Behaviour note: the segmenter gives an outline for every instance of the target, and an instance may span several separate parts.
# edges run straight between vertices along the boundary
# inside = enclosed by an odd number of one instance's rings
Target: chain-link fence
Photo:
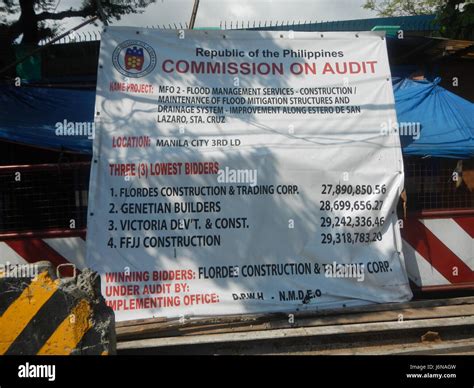
[[[86,227],[90,162],[76,162],[74,163],[9,166],[0,166],[0,233],[23,232],[34,232],[56,230],[82,229]],[[462,176],[462,171],[457,173],[458,161],[449,159],[437,159],[405,158],[405,185],[408,197],[408,211],[474,209],[474,194],[461,182],[456,186],[456,176]]]
[[[408,198],[407,205],[409,211],[431,210],[466,209],[474,209],[474,193],[470,192],[466,185],[462,181],[462,170],[458,170],[458,161],[454,159],[426,158],[427,159],[420,158],[408,157],[404,159],[405,169],[405,186]]]
[[[89,180],[90,162],[78,162],[77,163],[6,166],[0,166],[0,233],[15,232],[81,229],[86,227],[87,207],[87,199]]]

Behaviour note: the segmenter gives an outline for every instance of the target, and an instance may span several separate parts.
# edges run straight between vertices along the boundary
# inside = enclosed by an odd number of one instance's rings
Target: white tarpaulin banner
[[[409,301],[411,294],[402,261],[396,206],[404,181],[402,156],[398,136],[393,130],[396,119],[385,38],[377,33],[311,33],[235,31],[165,31],[118,27],[106,29],[102,36],[97,87],[95,137],[90,190],[87,241],[87,263],[102,275],[102,292],[120,320],[158,316],[169,317],[215,315],[330,308],[377,302]]]

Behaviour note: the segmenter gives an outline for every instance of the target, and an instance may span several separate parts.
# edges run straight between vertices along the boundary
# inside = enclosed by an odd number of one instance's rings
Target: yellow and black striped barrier
[[[56,278],[50,266],[45,266],[43,261],[43,268],[37,269],[34,277],[7,276],[5,270],[0,270],[0,355],[36,354],[40,355],[115,354],[115,331],[113,310],[107,307],[100,293],[100,277],[91,271],[86,270],[76,277],[65,280]],[[94,290],[91,296],[90,290]]]

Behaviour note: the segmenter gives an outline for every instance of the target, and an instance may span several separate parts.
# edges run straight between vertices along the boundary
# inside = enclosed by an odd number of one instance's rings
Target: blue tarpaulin
[[[95,92],[63,89],[19,87],[1,87],[0,92],[0,139],[47,148],[87,153],[92,153],[92,140],[86,136],[68,135],[79,129],[76,125],[85,126],[93,122],[94,116]],[[442,157],[464,159],[474,157],[474,104],[446,90],[438,85],[439,79],[434,82],[394,79],[394,91],[399,125],[409,124],[408,126],[418,123],[421,130],[419,138],[402,133],[401,140],[404,155]],[[75,128],[69,127],[76,124]]]
[[[474,104],[439,86],[440,79],[436,78],[434,82],[424,81],[416,81],[408,79],[394,79],[394,90],[396,109],[400,131],[405,127],[407,133],[401,133],[401,142],[404,155],[417,156],[426,156],[465,159],[474,157]],[[408,129],[418,124],[420,129],[420,135],[417,140]]]
[[[88,129],[93,128],[94,117],[95,91],[86,91],[50,88],[17,87],[10,86],[0,88],[0,139],[44,148],[92,154],[92,141]]]

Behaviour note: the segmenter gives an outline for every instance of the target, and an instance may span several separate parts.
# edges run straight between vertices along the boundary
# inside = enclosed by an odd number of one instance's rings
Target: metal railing
[[[234,21],[230,20],[220,21],[218,29],[225,30],[240,29],[259,30],[264,29],[306,31],[360,31],[370,29],[375,22],[392,25],[398,23],[402,29],[409,31],[414,31],[425,32],[436,31],[438,28],[428,14],[408,19],[402,17],[384,18],[377,18],[354,20],[326,21],[297,20],[270,20],[248,21],[238,20]],[[88,42],[100,40],[100,31],[88,31],[82,32],[76,31],[62,38],[52,44],[62,44]],[[175,22],[166,24],[148,25],[143,27],[154,29],[162,29],[166,30],[171,29],[189,29],[188,22]],[[53,37],[40,41],[39,46],[47,44],[55,38]]]

